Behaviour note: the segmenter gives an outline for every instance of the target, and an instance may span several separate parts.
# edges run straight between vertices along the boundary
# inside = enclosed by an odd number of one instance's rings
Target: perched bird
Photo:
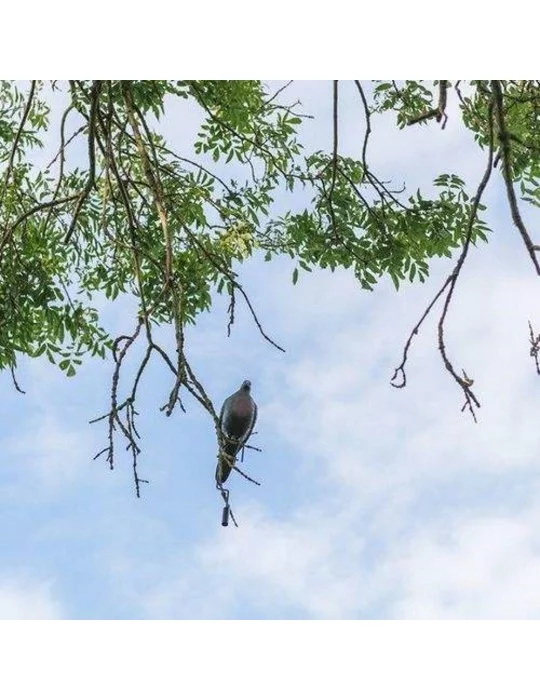
[[[250,394],[251,384],[250,380],[245,380],[239,389],[225,400],[220,413],[219,422],[223,435],[223,443],[216,471],[216,483],[223,484],[228,478],[236,460],[238,454],[250,437],[257,419],[257,406]]]

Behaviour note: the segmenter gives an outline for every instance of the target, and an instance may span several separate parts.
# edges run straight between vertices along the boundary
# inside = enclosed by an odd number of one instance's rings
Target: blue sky
[[[151,481],[136,500],[127,456],[114,473],[91,457],[105,445],[105,426],[87,423],[108,408],[111,365],[90,359],[70,381],[44,361],[22,361],[17,376],[27,395],[17,395],[4,374],[0,438],[4,465],[0,491],[0,618],[425,618],[540,617],[540,486],[538,477],[540,381],[528,356],[528,318],[540,328],[537,280],[523,245],[509,218],[502,187],[492,184],[487,195],[493,232],[491,244],[473,250],[459,282],[447,323],[447,347],[452,358],[472,376],[482,405],[477,426],[461,412],[461,393],[443,368],[436,346],[435,314],[411,347],[407,389],[391,389],[389,380],[400,359],[404,341],[453,263],[438,260],[426,285],[406,285],[398,292],[385,280],[372,293],[361,290],[349,273],[301,273],[296,287],[291,284],[293,261],[252,259],[238,271],[267,333],[287,350],[281,354],[263,341],[245,308],[239,309],[231,337],[227,339],[227,299],[220,299],[188,334],[190,360],[217,406],[248,376],[259,408],[258,433],[252,441],[265,451],[247,454],[244,468],[264,485],[257,487],[233,474],[230,496],[240,528],[220,528],[221,504],[213,484],[216,447],[212,421],[192,402],[168,419],[159,410],[170,390],[170,376],[156,363],[140,388],[141,476]],[[456,172],[475,188],[485,161],[461,126],[455,109],[444,132],[435,123],[398,132],[387,117],[375,121],[370,155],[379,175],[425,187],[440,172]],[[331,82],[295,83],[289,90],[316,119],[306,124],[301,138],[308,150],[331,147]],[[343,153],[360,156],[364,128],[361,106],[350,84],[342,92],[341,141]],[[198,115],[181,105],[168,113],[162,128],[177,148],[187,149]],[[128,301],[104,309],[105,323],[115,332],[133,328],[132,304]],[[537,218],[526,212],[533,236]]]

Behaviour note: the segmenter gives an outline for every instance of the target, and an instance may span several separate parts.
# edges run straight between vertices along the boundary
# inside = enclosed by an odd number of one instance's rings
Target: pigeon
[[[251,435],[257,419],[257,406],[250,394],[251,384],[250,380],[245,380],[238,391],[234,393],[225,400],[220,413],[219,422],[223,435],[222,453],[220,452],[216,473],[216,481],[218,485],[223,484],[228,478],[236,460],[237,455],[245,445]]]

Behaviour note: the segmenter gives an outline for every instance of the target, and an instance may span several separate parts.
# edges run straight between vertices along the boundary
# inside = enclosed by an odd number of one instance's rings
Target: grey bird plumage
[[[251,435],[257,419],[257,406],[250,394],[251,384],[250,380],[245,380],[239,389],[225,400],[220,413],[219,422],[223,436],[222,452],[220,452],[216,472],[216,483],[221,484],[227,480],[234,465],[238,454],[248,440]]]

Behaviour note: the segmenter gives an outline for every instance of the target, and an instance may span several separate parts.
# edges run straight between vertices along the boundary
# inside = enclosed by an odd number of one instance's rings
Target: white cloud
[[[247,606],[253,611],[250,616],[273,616],[283,617],[300,608],[307,617],[342,617],[355,612],[356,561],[362,550],[363,538],[347,537],[347,556],[354,545],[356,557],[348,562],[339,543],[345,525],[343,519],[314,512],[299,513],[293,519],[273,520],[257,505],[243,505],[240,527],[220,530],[214,537],[201,544],[187,557],[185,552],[171,557],[153,584],[145,586],[133,600],[146,618],[217,618],[242,617]],[[133,561],[125,575],[129,578],[139,569]],[[320,527],[315,532],[311,527],[314,516]]]
[[[47,486],[54,489],[61,488],[68,485],[81,476],[83,466],[90,463],[92,457],[90,442],[86,439],[83,432],[74,430],[61,425],[57,417],[52,414],[43,414],[40,418],[34,417],[24,431],[4,441],[4,446],[12,459],[17,461],[26,471],[26,475],[39,480],[40,486]]]
[[[257,491],[258,506],[236,497],[234,505],[241,529],[229,528],[199,541],[189,553],[169,558],[138,598],[145,615],[164,617],[233,617],[247,605],[255,616],[335,618],[371,617],[538,617],[540,600],[535,583],[539,578],[537,457],[540,452],[537,406],[540,383],[528,354],[527,318],[537,319],[538,284],[517,236],[511,246],[501,233],[503,219],[499,217],[491,246],[472,250],[456,289],[446,326],[446,348],[458,372],[465,368],[482,403],[478,425],[460,411],[463,394],[444,368],[437,347],[436,321],[441,309],[437,307],[410,348],[407,389],[392,389],[388,383],[409,333],[453,264],[447,260],[434,263],[432,277],[425,285],[406,286],[396,294],[385,282],[372,294],[360,291],[351,275],[318,273],[300,276],[299,284],[292,289],[285,264],[255,268],[257,277],[243,270],[249,285],[253,276],[256,306],[268,332],[293,346],[285,356],[270,362],[251,344],[226,350],[242,365],[250,352],[261,365],[255,384],[265,389],[259,403],[261,432],[275,459],[275,469],[266,479],[274,485],[291,471],[302,492],[286,507]],[[483,160],[473,157],[451,122],[444,133],[430,128],[401,134],[398,141],[373,142],[380,163],[393,171],[397,160],[409,176],[418,174],[418,158],[429,159],[429,169],[472,173],[474,182]],[[343,137],[351,150],[363,128],[360,115],[356,124],[350,120]]]
[[[89,474],[93,465],[92,458],[96,451],[94,439],[97,433],[89,424],[91,406],[84,412],[85,381],[95,368],[86,366],[82,371],[83,376],[70,381],[58,368],[41,359],[22,362],[19,379],[26,392],[25,396],[16,395],[18,418],[12,419],[9,430],[4,430],[1,443],[1,448],[12,478],[3,482],[3,493],[22,490],[43,498],[79,482]]]
[[[349,532],[347,539],[347,553],[338,544],[346,525],[347,518],[325,515],[317,511],[300,511],[294,518],[283,520],[271,519],[257,508],[252,507],[242,511],[241,528],[221,534],[215,541],[201,548],[200,559],[204,566],[224,572],[232,590],[240,584],[243,593],[260,612],[273,609],[284,610],[301,607],[311,617],[341,617],[345,611],[354,611],[356,562],[362,551],[363,538]],[[313,529],[314,521],[319,527]]]
[[[304,274],[292,289],[286,263],[247,266],[241,270],[267,332],[288,347],[287,355],[276,354],[244,332],[251,321],[244,311],[229,340],[223,340],[227,316],[207,318],[208,328],[193,330],[192,354],[215,385],[222,389],[238,367],[253,379],[259,397],[261,439],[273,461],[255,505],[232,485],[233,505],[241,526],[211,532],[197,521],[198,542],[179,530],[186,525],[183,513],[168,522],[162,512],[148,516],[146,500],[137,504],[138,515],[114,501],[106,528],[111,555],[104,567],[122,595],[142,617],[241,617],[244,610],[262,617],[535,617],[539,616],[538,487],[536,464],[540,446],[537,409],[540,383],[528,354],[526,321],[538,319],[536,281],[518,239],[509,247],[499,222],[492,245],[471,252],[448,316],[446,345],[457,370],[467,369],[482,404],[477,425],[460,412],[462,393],[444,369],[437,348],[435,313],[411,346],[406,390],[390,389],[389,380],[407,336],[451,265],[451,261],[436,263],[429,283],[394,292],[384,283],[372,294],[360,291],[351,274]],[[4,445],[45,479],[60,484],[74,477],[93,454],[87,434],[66,421],[56,380],[38,373],[30,376],[41,396],[21,435],[11,436]],[[428,181],[441,169],[476,175],[481,159],[469,157],[468,140],[460,138],[452,118],[444,133],[433,126],[400,133],[398,140],[389,139],[387,124],[370,146],[384,172]],[[36,616],[60,616],[49,588],[0,584],[0,610],[29,611]],[[340,142],[357,155],[363,134],[361,109],[345,113]],[[280,501],[279,488],[292,473],[297,492]],[[317,146],[330,144],[329,120],[316,130]],[[319,101],[323,92],[331,108],[330,91],[308,84],[302,89]],[[115,327],[120,320],[111,311],[110,321]],[[102,384],[106,402],[108,379]]]
[[[486,256],[482,264],[462,282],[449,318],[446,343],[458,369],[465,364],[483,404],[477,425],[460,411],[461,394],[440,363],[433,323],[428,324],[411,349],[408,388],[400,391],[388,387],[388,380],[404,340],[429,294],[427,288],[410,288],[397,296],[387,290],[371,298],[368,315],[359,310],[366,302],[360,296],[337,315],[329,333],[284,365],[271,400],[259,407],[278,462],[283,448],[292,461],[279,467],[302,473],[306,486],[305,500],[282,516],[244,502],[237,506],[240,530],[229,529],[199,545],[190,564],[187,588],[200,590],[201,582],[212,580],[220,594],[202,615],[222,616],[245,600],[262,617],[271,609],[276,616],[297,615],[320,618],[361,617],[537,617],[540,597],[534,584],[540,572],[537,538],[539,500],[533,496],[539,484],[535,457],[540,451],[537,405],[538,380],[528,354],[526,317],[532,313],[537,281],[520,273],[518,263]],[[300,333],[319,328],[320,316],[309,313],[320,297],[315,283],[304,299],[288,309],[299,322]],[[173,599],[170,586],[160,586],[160,614],[178,615],[185,607],[182,593]],[[337,276],[324,278],[329,298],[341,298],[350,283]],[[408,314],[395,315],[396,299]],[[488,272],[502,283],[494,286]]]
[[[31,583],[27,581],[18,581],[14,579],[0,579],[0,619],[7,620],[15,620],[60,619],[64,617],[61,606],[52,593],[52,586],[48,583]]]
[[[534,508],[513,517],[477,517],[454,522],[450,531],[437,531],[419,535],[410,543],[403,555],[395,560],[386,572],[388,578],[402,581],[400,596],[393,605],[392,615],[402,618],[540,618],[540,590],[538,583],[540,572],[540,558],[539,513],[538,502]]]

